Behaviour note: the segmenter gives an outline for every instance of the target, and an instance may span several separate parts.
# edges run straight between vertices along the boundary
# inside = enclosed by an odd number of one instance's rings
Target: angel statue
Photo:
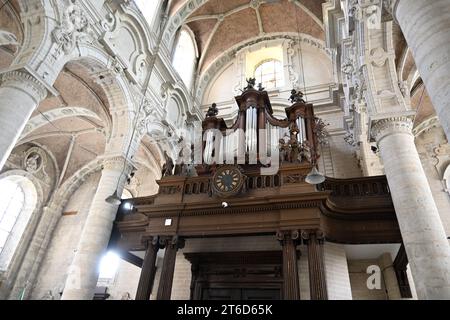
[[[173,175],[173,171],[174,165],[172,158],[168,155],[166,151],[164,151],[165,164],[163,165],[162,172],[162,176],[164,177],[171,176]]]
[[[245,91],[249,90],[254,89],[254,88],[256,84],[256,78],[248,78],[250,79],[246,79],[247,85],[248,86],[244,88],[244,92]]]
[[[291,102],[292,103],[305,103],[305,100],[303,98],[304,94],[300,91],[298,91],[294,89],[291,90],[291,95],[289,99]]]
[[[213,103],[210,108],[209,108],[207,112],[206,117],[216,117],[218,115],[219,111],[217,107],[217,104],[215,103]]]

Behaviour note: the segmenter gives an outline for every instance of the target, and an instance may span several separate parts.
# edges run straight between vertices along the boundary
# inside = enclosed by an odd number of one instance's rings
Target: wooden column
[[[280,242],[282,246],[283,254],[283,300],[300,300],[299,280],[298,273],[297,256],[297,252],[296,248],[298,243],[299,237],[299,232],[295,230],[296,231],[281,231],[277,233],[277,237]]]
[[[156,267],[155,265],[157,257],[157,253],[159,249],[159,237],[153,237],[145,240],[147,247],[141,271],[138,287],[135,300],[149,300],[151,293],[154,281],[156,271]]]
[[[412,295],[407,274],[407,270],[408,260],[403,242],[394,261],[393,266],[396,274],[399,287],[402,298],[412,298]]]
[[[310,291],[311,300],[328,300],[325,274],[323,252],[323,234],[321,231],[313,230],[306,230],[302,232],[302,238],[304,242],[308,248],[308,263],[309,269]]]
[[[165,247],[165,252],[158,290],[157,295],[157,300],[170,300],[171,296],[173,280],[176,258],[177,250],[184,246],[184,240],[176,236],[172,237],[162,238],[160,240],[160,245]]]

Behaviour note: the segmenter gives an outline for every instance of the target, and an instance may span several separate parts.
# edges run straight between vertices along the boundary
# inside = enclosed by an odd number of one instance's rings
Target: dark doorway
[[[282,255],[281,251],[265,251],[263,252],[232,252],[210,253],[186,253],[185,256],[192,264],[191,299],[196,300],[278,300],[282,299],[282,287],[283,283],[282,270]]]

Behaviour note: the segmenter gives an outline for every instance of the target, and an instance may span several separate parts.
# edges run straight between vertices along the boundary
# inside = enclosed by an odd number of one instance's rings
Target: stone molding
[[[402,133],[412,135],[413,122],[411,117],[405,116],[400,116],[396,117],[392,117],[374,121],[371,130],[371,135],[374,140],[378,143],[385,137],[394,134]]]
[[[437,116],[433,116],[423,121],[413,129],[413,133],[416,138],[421,135],[421,134],[430,130],[434,127],[441,127],[439,120]]]
[[[74,2],[65,9],[62,19],[61,25],[52,32],[53,41],[58,44],[58,55],[62,52],[67,55],[73,50],[78,42],[82,42],[93,43],[94,38],[90,23],[84,10],[79,5]]]
[[[135,167],[131,161],[122,156],[112,156],[114,157],[105,158],[103,161],[103,170],[122,171],[122,170],[126,173],[128,173],[132,171]]]
[[[47,97],[47,91],[44,85],[39,81],[31,75],[25,72],[21,71],[10,71],[2,75],[2,87],[6,86],[13,87],[25,92],[30,95],[35,100],[37,104],[41,101]]]

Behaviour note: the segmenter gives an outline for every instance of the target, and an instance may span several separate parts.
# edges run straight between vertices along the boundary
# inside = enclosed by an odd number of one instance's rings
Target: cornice
[[[399,133],[412,135],[413,122],[411,116],[394,116],[396,117],[391,117],[378,120],[374,120],[371,127],[371,137],[378,143],[387,136],[394,134],[399,134]]]
[[[32,96],[37,104],[41,101],[47,97],[47,90],[43,84],[38,80],[28,73],[23,71],[10,71],[2,74],[2,86],[6,86],[13,87],[26,93]]]

